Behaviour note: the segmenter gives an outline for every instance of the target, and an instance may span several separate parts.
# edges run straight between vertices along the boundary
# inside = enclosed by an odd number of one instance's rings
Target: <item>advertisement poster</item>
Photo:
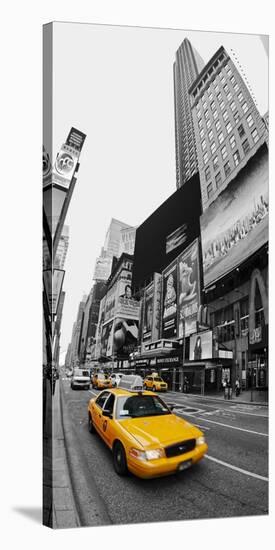
[[[196,361],[207,359],[211,359],[213,357],[212,338],[212,330],[201,332],[202,333],[193,334],[190,338],[190,344],[189,359]]]
[[[168,269],[163,272],[163,305],[162,328],[162,338],[174,338],[177,334],[177,262],[175,261]]]
[[[152,336],[152,340],[158,340],[160,336],[160,331],[161,309],[161,288],[162,278],[160,273],[155,273],[154,276],[154,286],[153,309],[153,315]]]
[[[108,323],[107,323],[102,327],[101,340],[101,356],[108,357],[112,356],[113,350],[113,321],[112,321]]]
[[[116,302],[117,301],[118,287],[117,283],[115,283],[106,296],[105,309],[105,321],[109,320],[110,319],[114,316],[115,312]]]
[[[144,306],[143,329],[143,341],[147,341],[152,339],[153,312],[154,285],[154,283],[150,284],[145,290],[144,299]]]
[[[113,335],[113,352],[116,356],[121,357],[127,357],[133,352],[137,345],[138,338],[139,324],[137,320],[117,318],[114,320]]]
[[[268,215],[269,209],[268,186],[268,154],[267,149],[264,144],[237,176],[209,207],[201,218],[202,251],[203,257],[204,285],[209,285],[236,267],[247,257],[251,255],[268,241]]]
[[[200,303],[200,284],[199,267],[198,244],[197,239],[193,244],[179,256],[178,263],[178,279],[179,297],[178,301],[179,317],[178,337],[188,336],[197,330],[196,324],[198,311]]]

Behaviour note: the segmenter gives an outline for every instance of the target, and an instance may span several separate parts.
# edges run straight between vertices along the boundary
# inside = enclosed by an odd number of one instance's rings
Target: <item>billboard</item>
[[[113,318],[115,313],[118,294],[118,285],[116,282],[108,292],[106,296],[105,309],[105,321],[109,320],[109,319]]]
[[[169,263],[173,262],[182,251],[200,236],[201,197],[199,175],[195,174],[180,188],[176,191],[147,218],[136,230],[135,250],[135,260],[133,266],[133,289],[139,289],[145,287],[154,272],[161,273]]]
[[[107,281],[110,275],[112,266],[112,258],[110,257],[98,257],[96,260],[93,278],[93,280],[96,280]]]
[[[189,359],[195,361],[207,359],[212,359],[213,355],[212,342],[212,331],[211,330],[207,331],[194,334],[190,337],[190,344]]]
[[[158,340],[160,335],[161,308],[161,290],[162,278],[161,274],[155,272],[154,277],[154,287],[153,310],[153,315],[152,336],[152,340]]]
[[[143,333],[142,337],[143,341],[151,340],[152,338],[153,313],[154,286],[154,283],[151,283],[145,290],[144,297],[144,301],[143,324]]]
[[[133,352],[137,345],[138,339],[139,324],[137,320],[130,319],[116,318],[113,324],[113,354],[116,354],[117,357],[125,358],[129,356],[129,354]]]
[[[112,356],[113,350],[113,321],[112,321],[102,326],[101,339],[101,356],[108,357]]]
[[[177,261],[174,261],[167,269],[163,271],[163,294],[162,292],[163,299],[162,304],[163,304],[162,327],[162,338],[172,338],[177,336]]]
[[[268,186],[268,152],[265,143],[248,162],[246,166],[241,170],[235,179],[231,181],[227,187],[208,208],[201,217],[202,252],[203,256],[204,287],[209,285],[236,267],[244,260],[255,252],[268,241],[268,213],[269,209]]]
[[[118,302],[116,310],[116,315],[123,316],[134,319],[139,319],[140,309],[140,303],[136,300],[132,298],[128,298],[124,296],[120,296],[118,299]]]
[[[199,253],[198,240],[195,240],[178,258],[178,331],[178,337],[181,338],[196,332],[197,328],[196,324],[198,311],[200,304],[200,281],[199,258]]]

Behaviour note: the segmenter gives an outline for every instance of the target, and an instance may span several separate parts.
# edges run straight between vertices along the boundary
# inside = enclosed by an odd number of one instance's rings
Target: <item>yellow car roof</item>
[[[127,395],[128,396],[133,395],[137,395],[141,393],[147,395],[155,395],[155,393],[150,391],[131,391],[121,388],[117,387],[119,388],[115,388],[108,390],[112,393],[118,396],[123,396]]]

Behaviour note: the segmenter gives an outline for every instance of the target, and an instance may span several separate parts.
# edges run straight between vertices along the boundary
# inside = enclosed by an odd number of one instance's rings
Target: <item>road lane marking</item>
[[[208,431],[212,429],[208,427],[206,427],[196,423],[192,423],[193,425],[198,427],[202,429]]]
[[[239,430],[240,431],[254,434],[263,436],[268,437],[268,434],[263,433],[238,427],[225,424],[218,422],[213,421],[205,418],[198,418],[198,420],[199,420],[215,424],[223,427],[227,427],[231,429]]]
[[[221,465],[236,471],[245,475],[253,477],[260,480],[268,482],[269,480],[267,477],[261,476],[252,472],[242,469],[233,465],[220,460],[205,454],[204,457],[208,459]]]
[[[87,391],[93,395],[97,396],[98,394],[91,390],[89,390]]]

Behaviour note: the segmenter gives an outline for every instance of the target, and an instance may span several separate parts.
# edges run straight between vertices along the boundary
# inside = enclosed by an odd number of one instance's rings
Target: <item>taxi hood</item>
[[[198,437],[203,434],[199,429],[193,426],[183,419],[173,414],[166,415],[124,419],[120,421],[122,426],[130,434],[145,448],[155,448],[159,446],[165,446],[188,439]]]

